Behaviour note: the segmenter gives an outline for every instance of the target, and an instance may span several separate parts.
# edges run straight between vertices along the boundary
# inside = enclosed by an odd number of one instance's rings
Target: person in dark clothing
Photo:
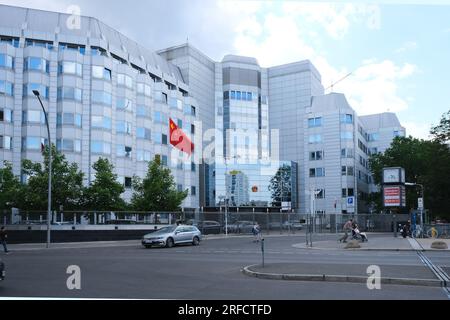
[[[7,237],[7,233],[5,229],[5,227],[1,227],[0,230],[0,241],[3,246],[4,250],[5,253],[9,253],[9,249],[8,251],[6,241]]]

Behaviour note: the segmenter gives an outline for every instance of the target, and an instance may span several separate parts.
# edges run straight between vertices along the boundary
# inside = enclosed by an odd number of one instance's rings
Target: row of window
[[[354,176],[354,167],[352,166],[342,166],[341,172],[342,170],[342,176]]]
[[[323,142],[322,141],[322,135],[318,134],[313,134],[315,135],[309,135],[309,144],[314,144]],[[354,135],[353,132],[345,131],[346,132],[341,132],[341,139],[344,140],[352,140],[354,139]]]
[[[249,101],[253,101],[254,96],[255,96],[252,92],[232,91],[225,91],[224,94],[224,100],[234,100]]]

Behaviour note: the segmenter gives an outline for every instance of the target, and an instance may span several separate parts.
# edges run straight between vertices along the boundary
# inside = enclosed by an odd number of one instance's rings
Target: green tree
[[[440,124],[436,126],[431,129],[431,133],[436,141],[443,143],[445,143],[450,142],[450,111],[449,111],[443,115],[441,119]]]
[[[175,211],[180,210],[180,207],[183,201],[188,195],[188,190],[183,192],[177,191],[176,184],[169,168],[164,167],[161,163],[160,159],[157,158],[149,163],[147,175],[143,180],[137,177],[134,177],[133,182],[133,188],[135,191],[132,198],[132,205],[135,210],[142,211]]]
[[[89,210],[106,211],[126,210],[126,203],[121,197],[125,190],[124,186],[117,181],[117,174],[114,173],[114,166],[110,163],[108,159],[101,158],[92,166],[96,173],[95,174],[95,179],[85,191],[85,197],[84,207]]]
[[[19,177],[14,176],[11,163],[5,161],[3,168],[0,168],[0,210],[4,210],[13,208],[18,207],[22,200],[21,197],[23,193],[23,187],[18,178]]]
[[[428,141],[416,139],[412,137],[406,138],[396,138],[389,149],[382,154],[378,154],[371,157],[370,162],[371,170],[376,184],[382,185],[382,171],[384,167],[401,167],[405,168],[407,182],[423,184],[425,188],[425,203],[426,209],[430,209],[434,217],[450,217],[450,148],[445,144],[435,141]],[[420,188],[407,187],[407,208],[417,208],[417,199],[420,195]],[[372,195],[374,199],[378,199],[380,206],[381,196]]]
[[[269,189],[271,193],[272,203],[273,206],[280,207],[282,206],[282,202],[291,202],[291,180],[292,176],[291,171],[291,167],[287,165],[282,165],[278,170],[276,174],[272,178],[270,182]]]
[[[52,145],[52,210],[58,210],[62,205],[65,210],[73,210],[79,208],[83,192],[83,178],[84,174],[80,171],[76,163],[69,164],[65,157],[65,155],[58,151],[54,145]],[[35,163],[29,160],[24,160],[22,164],[22,171],[28,177],[28,181],[25,187],[25,192],[21,209],[32,210],[43,210],[47,209],[48,203],[48,182],[49,146],[43,152],[44,160],[44,164],[39,163]]]

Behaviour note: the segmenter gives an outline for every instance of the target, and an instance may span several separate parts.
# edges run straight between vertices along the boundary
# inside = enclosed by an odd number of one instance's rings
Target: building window
[[[28,136],[28,137],[22,139],[22,149],[25,150],[30,150],[41,151],[43,148],[44,145],[45,147],[48,143],[47,139],[42,138],[38,137],[32,137]]]
[[[153,119],[155,123],[164,124],[168,124],[169,120],[167,115],[163,113],[156,111],[154,114],[154,119]]]
[[[92,74],[93,78],[101,79],[109,81],[111,81],[112,77],[111,74],[111,70],[108,69],[102,66],[92,66]]]
[[[163,145],[167,145],[168,141],[167,136],[168,135],[162,134],[162,142],[161,142]]]
[[[315,152],[310,152],[310,161],[314,161],[323,160],[323,151],[313,151]]]
[[[101,141],[92,141],[91,144],[91,151],[92,153],[110,155],[111,153],[111,145],[112,144]]]
[[[318,199],[324,199],[325,197],[325,189],[316,189],[315,192],[315,198]]]
[[[125,188],[130,189],[132,188],[132,178],[130,177],[125,177],[124,180],[124,184]]]
[[[49,95],[49,87],[45,86],[41,84],[35,83],[29,83],[25,85],[24,86],[23,90],[23,95],[24,97],[28,96],[29,97],[34,97],[34,95],[33,91],[35,90],[39,91],[41,97],[45,99],[48,99]]]
[[[177,187],[178,192],[183,192],[184,190],[183,189],[183,185],[182,184],[178,184]]]
[[[374,147],[376,148],[369,148],[368,150],[368,154],[370,155],[374,155],[378,154],[378,148]]]
[[[57,126],[59,127],[63,125],[70,125],[78,127],[82,127],[82,115],[80,114],[66,113],[57,113]]]
[[[65,100],[74,100],[80,102],[82,101],[82,90],[77,88],[69,87],[59,87],[57,90],[57,97],[58,101]]]
[[[309,138],[309,142],[310,144],[321,143],[322,141],[322,136],[320,135],[310,135]]]
[[[194,136],[195,132],[195,125],[191,124],[191,134],[193,134]]]
[[[178,127],[181,129],[183,128],[183,121],[180,119],[178,119],[177,122]]]
[[[24,70],[27,71],[27,70],[44,72],[45,73],[49,73],[49,61],[46,60],[41,58],[35,57],[29,57],[24,59]]]
[[[7,150],[11,150],[12,148],[12,137],[8,136],[1,136],[0,134],[0,149]]]
[[[117,98],[116,101],[116,107],[117,109],[126,110],[132,110],[132,101],[126,98]]]
[[[2,95],[13,96],[14,86],[12,83],[5,81],[0,80],[0,96]]]
[[[354,138],[353,132],[349,132],[348,131],[344,132],[341,132],[341,139],[346,140],[353,140]]]
[[[394,131],[393,136],[394,134],[394,138],[397,137],[403,137],[404,135],[405,134],[401,131]]]
[[[342,176],[354,176],[354,167],[352,166],[342,166]]]
[[[116,148],[116,154],[118,157],[131,158],[131,151],[134,150],[130,147],[129,147],[122,145],[118,144]]]
[[[164,166],[168,166],[168,157],[165,155],[164,154],[161,158],[161,164]]]
[[[342,114],[341,117],[341,123],[352,124],[353,124],[353,115],[351,114]]]
[[[137,158],[137,161],[143,162],[142,161],[150,162],[151,160],[151,153],[148,151],[141,150],[137,150],[136,154]]]
[[[110,93],[103,91],[92,90],[92,101],[93,103],[105,105],[110,106],[112,105],[112,97]]]
[[[368,139],[366,140],[370,142],[377,141],[379,140],[379,134],[377,133],[371,133],[373,134],[368,134]]]
[[[111,118],[107,117],[99,116],[92,116],[91,120],[92,120],[91,126],[94,128],[96,128],[110,130],[112,129],[112,123]]]
[[[61,74],[76,75],[81,77],[82,75],[82,65],[78,63],[65,61],[64,62],[60,62],[58,66],[58,73]]]
[[[14,68],[14,58],[11,56],[3,54],[0,54],[0,67],[12,69]]]
[[[30,110],[28,111],[23,111],[22,114],[22,123],[25,124],[30,123],[45,124],[45,114],[41,111]]]
[[[4,44],[2,43],[8,44],[17,48],[19,47],[19,38],[6,37],[0,36],[0,43]]]
[[[346,148],[348,149],[341,149],[341,158],[353,158],[354,156],[354,149],[350,148]]]
[[[116,126],[116,132],[119,133],[129,135],[131,135],[132,127],[131,123],[130,122],[122,121],[117,121]]]
[[[56,144],[56,146],[58,151],[67,152],[73,152],[80,153],[81,151],[81,140],[60,139],[57,139]]]
[[[136,130],[136,137],[142,139],[151,140],[151,130],[146,128],[140,127],[139,126]]]
[[[8,109],[0,109],[0,122],[11,123],[12,121],[13,115],[13,111]]]
[[[196,172],[196,167],[195,163],[192,162],[191,165],[191,170],[192,172]]]
[[[139,117],[149,117],[149,113],[148,110],[149,108],[144,105],[137,105],[136,108],[136,115]]]
[[[130,76],[123,74],[118,74],[117,77],[117,81],[118,85],[122,85],[130,89],[133,89],[133,80]]]
[[[314,169],[310,169],[310,177],[324,177],[325,175],[325,168],[312,168]]]
[[[154,132],[152,135],[152,139],[154,143],[158,144],[162,144],[162,135],[159,133]]]
[[[137,83],[137,93],[143,95],[150,97],[152,96],[152,91],[151,86],[150,86],[146,84],[141,83]]]
[[[85,46],[74,44],[63,43],[59,43],[58,46],[59,51],[69,50],[72,51],[78,51],[80,54],[85,55],[85,50],[86,52]]]
[[[320,117],[316,118],[312,118],[308,119],[308,127],[311,128],[318,127],[322,126],[322,118]]]
[[[191,194],[192,196],[196,196],[196,188],[197,187],[193,186],[191,188]]]

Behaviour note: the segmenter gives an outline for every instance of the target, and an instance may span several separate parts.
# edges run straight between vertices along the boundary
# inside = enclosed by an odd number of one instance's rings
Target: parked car
[[[301,223],[301,221],[285,221],[283,224],[283,229],[289,229],[302,230],[304,226],[304,223]]]
[[[242,234],[252,233],[252,230],[255,224],[255,222],[247,221],[236,221],[236,222],[229,224],[228,225],[228,233],[244,233]]]
[[[5,279],[6,273],[5,269],[5,265],[1,259],[0,261],[0,281],[3,281]]]
[[[151,248],[153,246],[165,247],[170,248],[176,245],[181,244],[186,244],[190,243],[195,246],[199,245],[202,239],[202,235],[198,228],[194,226],[184,225],[178,226],[174,225],[172,226],[165,227],[155,232],[145,235],[142,240],[142,245],[147,248]]]
[[[134,225],[138,223],[134,220],[120,219],[115,219],[113,220],[109,220],[105,222],[105,224],[112,225]]]
[[[220,223],[216,221],[196,221],[198,222],[193,222],[192,226],[193,225],[196,226],[202,233],[203,235],[214,234],[218,234],[222,233],[222,227]]]

